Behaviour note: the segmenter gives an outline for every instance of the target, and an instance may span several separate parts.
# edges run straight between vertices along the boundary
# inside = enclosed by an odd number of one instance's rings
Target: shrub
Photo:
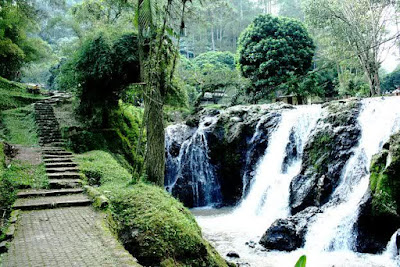
[[[268,96],[278,90],[278,86],[290,78],[306,74],[311,69],[315,47],[311,38],[302,23],[296,20],[282,17],[274,17],[270,15],[261,15],[255,19],[253,23],[243,32],[239,40],[239,50],[238,48],[240,69],[243,75],[251,80],[253,86],[248,88],[247,93],[251,95],[254,101]]]

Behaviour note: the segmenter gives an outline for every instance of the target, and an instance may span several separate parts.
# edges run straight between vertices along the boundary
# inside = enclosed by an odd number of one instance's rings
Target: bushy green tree
[[[47,51],[45,43],[39,38],[30,37],[29,34],[37,30],[36,17],[35,9],[31,1],[20,0],[20,1],[2,0],[0,2],[0,76],[10,79],[14,79],[19,76],[21,67],[25,64],[40,59]]]
[[[397,68],[396,70],[382,78],[382,84],[381,82],[382,91],[385,92],[390,92],[400,87],[400,68]]]
[[[313,41],[302,23],[294,19],[274,17],[270,15],[261,15],[255,19],[253,23],[243,32],[239,40],[239,50],[238,48],[240,69],[243,75],[251,80],[252,85],[247,92],[250,95],[253,102],[269,96],[278,90],[280,85],[289,79],[303,76],[311,69],[315,47]]]
[[[64,63],[60,68],[60,74],[52,81],[57,83],[60,88],[75,88],[80,99],[79,113],[91,120],[94,125],[101,126],[108,123],[108,118],[109,110],[117,107],[120,94],[129,84],[139,81],[140,74],[137,49],[137,38],[136,34],[125,34],[114,40],[105,34],[101,32],[98,36],[88,39],[76,53],[73,57]],[[55,75],[59,71],[55,69]]]

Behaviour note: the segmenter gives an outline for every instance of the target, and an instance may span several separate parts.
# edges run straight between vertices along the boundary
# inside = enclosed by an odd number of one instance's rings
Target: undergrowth
[[[6,141],[13,144],[17,144],[29,146],[37,146],[38,144],[37,126],[35,122],[34,109],[32,105],[28,105],[28,106],[21,108],[14,109],[3,111],[0,116],[0,122],[1,126],[0,131],[0,137]]]
[[[1,77],[0,78],[0,111],[17,108],[23,106],[28,105],[37,101],[45,97],[28,93],[25,86],[19,83],[9,81]]]

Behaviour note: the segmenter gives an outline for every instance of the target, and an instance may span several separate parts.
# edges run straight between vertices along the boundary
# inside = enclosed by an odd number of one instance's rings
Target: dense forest
[[[329,213],[329,207],[339,207],[359,184],[351,184],[349,190],[340,191],[347,175],[357,182],[366,176],[370,187],[360,189],[356,212],[359,216],[349,223],[357,233],[350,251],[381,254],[395,230],[399,229],[400,213],[398,170],[398,122],[395,99],[379,104],[374,103],[400,94],[400,39],[399,24],[400,2],[384,0],[39,0],[0,0],[0,241],[7,242],[7,233],[22,190],[64,190],[65,185],[53,189],[51,178],[54,173],[63,172],[58,178],[71,175],[82,183],[94,206],[103,211],[113,232],[128,251],[144,266],[234,266],[218,254],[223,252],[230,259],[240,258],[235,251],[227,253],[212,237],[205,240],[195,218],[187,208],[207,206],[217,210],[226,206],[240,208],[254,195],[254,187],[266,188],[255,206],[261,207],[270,200],[266,192],[278,184],[286,184],[281,213],[263,225],[264,235],[256,234],[263,252],[271,250],[291,251],[308,246],[306,232],[312,234],[321,229],[307,227]],[[262,161],[270,156],[281,159],[274,177],[290,177],[289,182],[257,183],[264,163],[274,172],[272,163]],[[18,155],[27,148],[41,148],[43,162],[31,167],[22,164]],[[339,246],[333,238],[323,251],[336,251]],[[363,166],[357,175],[345,170],[352,164]],[[367,127],[374,123],[384,132],[380,136]],[[388,223],[385,230],[371,230],[372,225]],[[255,243],[243,241],[247,249],[256,247]],[[380,104],[394,109],[392,113],[382,109]],[[305,266],[305,258],[301,257],[297,266]],[[365,117],[379,120],[367,123]],[[291,256],[290,260],[299,258],[299,253]],[[5,262],[12,266],[6,253]],[[202,212],[196,218],[203,222]],[[210,237],[214,233],[205,226]]]

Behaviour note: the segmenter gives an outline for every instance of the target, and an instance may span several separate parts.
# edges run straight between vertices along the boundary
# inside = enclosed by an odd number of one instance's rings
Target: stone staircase
[[[73,154],[63,149],[64,143],[61,136],[59,125],[54,113],[53,105],[66,98],[71,97],[67,94],[59,93],[48,99],[35,103],[35,109],[36,121],[38,126],[39,134],[39,143],[42,148],[42,157],[46,167],[46,172],[49,179],[49,185],[47,190],[25,190],[18,193],[18,198],[13,207],[14,209],[27,210],[47,209],[54,208],[82,206],[86,206],[91,204],[90,198],[83,194],[83,190],[81,187],[81,175],[79,171],[78,166],[73,159]]]

